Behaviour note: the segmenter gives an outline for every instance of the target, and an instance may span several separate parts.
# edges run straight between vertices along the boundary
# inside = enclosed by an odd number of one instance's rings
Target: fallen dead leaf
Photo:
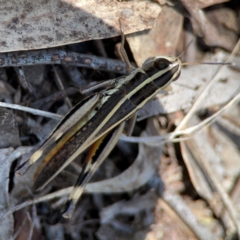
[[[176,50],[179,40],[179,38],[182,32],[183,18],[176,10],[165,5],[162,7],[162,11],[157,20],[156,26],[150,30],[146,30],[141,32],[131,34],[127,36],[127,39],[135,60],[138,66],[141,66],[144,61],[149,57],[160,55],[164,55],[171,56],[175,54]]]
[[[6,52],[23,50],[47,48],[85,41],[95,39],[109,38],[120,34],[119,27],[119,19],[120,17],[126,34],[154,27],[155,20],[160,12],[160,5],[149,1],[121,2],[116,0],[112,1],[79,0],[75,1],[71,1],[67,0],[63,1],[59,0],[43,1],[36,1],[30,2],[26,0],[17,5],[15,1],[3,1],[1,4],[1,14],[2,18],[0,24],[0,34],[5,37],[0,42],[0,52]]]
[[[11,156],[13,153],[14,149],[12,148],[8,148],[4,149],[0,149],[0,177],[1,175],[0,188],[1,193],[0,196],[0,217],[2,217],[5,213],[10,205],[9,192],[8,194],[10,168],[13,160],[14,160]],[[0,225],[0,239],[10,239],[13,237],[14,221],[12,214],[5,217],[3,218]]]
[[[1,135],[0,142],[0,148],[15,147],[19,146],[21,145],[19,137],[19,133],[17,123],[15,119],[15,115],[13,114],[12,110],[2,109],[1,107],[0,112],[0,137]]]

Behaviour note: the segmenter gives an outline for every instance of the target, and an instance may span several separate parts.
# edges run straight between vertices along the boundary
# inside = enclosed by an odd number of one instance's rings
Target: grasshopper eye
[[[160,58],[156,60],[154,66],[159,70],[163,70],[167,68],[168,68],[171,63],[171,62],[164,58]]]
[[[160,71],[158,70],[163,70],[169,67],[169,66],[172,62],[166,59],[167,58],[157,57],[151,57],[153,58],[148,58],[143,64],[142,68],[146,71],[150,71],[154,69]]]

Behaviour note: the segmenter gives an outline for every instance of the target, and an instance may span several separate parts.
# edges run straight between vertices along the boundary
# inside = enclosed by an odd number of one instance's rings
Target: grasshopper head
[[[177,80],[180,75],[181,69],[182,64],[180,59],[175,57],[159,56],[155,56],[157,57],[153,57],[149,58],[143,63],[142,68],[144,71],[149,72],[166,72],[171,71],[172,73],[172,81]]]

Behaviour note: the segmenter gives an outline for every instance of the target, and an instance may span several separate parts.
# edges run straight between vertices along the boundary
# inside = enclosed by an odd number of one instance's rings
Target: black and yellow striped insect
[[[75,106],[61,121],[42,145],[29,159],[19,167],[17,174],[21,175],[25,173],[31,165],[38,161],[42,162],[36,173],[33,188],[37,190],[41,189],[45,186],[71,162],[86,149],[91,146],[89,153],[83,165],[83,168],[66,205],[63,216],[67,218],[71,217],[77,202],[81,196],[85,186],[96,170],[113,148],[119,138],[124,126],[124,122],[133,116],[137,111],[141,107],[158,93],[169,85],[180,76],[181,64],[180,58],[161,56],[146,59],[141,68],[136,68],[127,76],[121,77],[115,80],[112,86],[98,93],[92,95],[86,98]]]

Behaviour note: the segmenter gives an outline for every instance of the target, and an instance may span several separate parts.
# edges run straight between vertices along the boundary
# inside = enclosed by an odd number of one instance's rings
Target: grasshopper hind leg
[[[81,196],[87,183],[88,183],[90,179],[96,171],[112,150],[113,148],[116,144],[123,130],[125,123],[126,122],[123,122],[116,128],[109,133],[106,134],[97,141],[92,145],[89,151],[89,153],[84,162],[83,168],[71,193],[63,211],[63,217],[67,218],[71,217],[73,213],[77,203]]]
[[[131,64],[125,49],[124,46],[125,42],[125,38],[122,26],[121,19],[119,19],[120,28],[121,34],[121,42],[120,51],[122,58],[125,62],[130,73],[131,72],[136,68]]]

